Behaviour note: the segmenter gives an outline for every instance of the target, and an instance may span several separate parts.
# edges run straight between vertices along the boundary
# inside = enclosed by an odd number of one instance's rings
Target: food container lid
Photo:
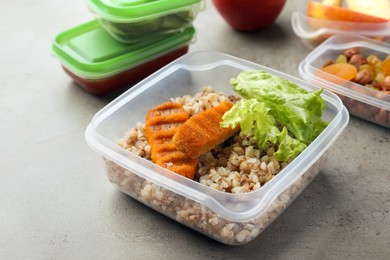
[[[228,94],[234,92],[229,84],[229,79],[237,75],[243,70],[263,70],[292,82],[309,91],[318,90],[319,87],[296,78],[260,65],[221,53],[213,51],[199,51],[184,55],[143,80],[124,93],[98,112],[94,116],[86,131],[86,141],[93,150],[127,170],[153,183],[206,206],[224,218],[235,221],[245,221],[250,220],[264,213],[280,194],[296,181],[319,159],[338,137],[349,121],[349,114],[339,98],[333,93],[324,89],[321,95],[325,101],[325,110],[322,117],[330,123],[317,138],[297,157],[285,168],[260,189],[247,193],[235,194],[218,191],[200,183],[169,171],[122,148],[116,143],[132,125],[144,120],[145,115],[152,105],[173,97],[196,93],[204,86],[208,85],[215,86],[217,91],[222,91]]]
[[[299,65],[299,72],[302,78],[310,82],[312,82],[329,90],[338,94],[355,99],[364,103],[390,111],[390,95],[383,93],[381,93],[377,90],[366,87],[353,82],[344,80],[329,74],[321,70],[322,66],[331,59],[334,59],[346,49],[354,47],[361,48],[366,55],[373,54],[386,57],[390,54],[390,44],[368,38],[363,36],[346,34],[339,34],[331,37],[325,41],[311,52],[307,56]]]
[[[145,18],[151,18],[155,16],[159,16],[164,14],[173,13],[178,11],[187,9],[191,5],[204,2],[201,0],[131,0],[88,0],[88,6],[96,13],[103,18],[111,21],[122,22],[129,22],[133,21],[135,22],[141,20]]]
[[[191,26],[174,34],[170,34],[158,40],[151,40],[138,42],[134,44],[129,44],[118,42],[103,29],[97,20],[93,20],[63,32],[56,36],[52,45],[52,52],[61,62],[64,66],[75,74],[81,77],[91,79],[98,79],[113,75],[153,59],[158,56],[166,53],[182,45],[188,44],[193,38],[195,34],[195,29]]]

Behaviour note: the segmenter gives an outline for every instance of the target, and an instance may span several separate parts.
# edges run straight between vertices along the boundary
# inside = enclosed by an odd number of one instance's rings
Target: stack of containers
[[[196,16],[204,7],[204,0],[124,0],[120,1],[108,0],[88,0],[88,7],[95,14],[96,19],[62,32],[56,36],[52,45],[52,52],[59,60],[65,72],[79,85],[89,92],[97,95],[106,94],[123,87],[137,82],[179,57],[188,52],[189,45],[195,36],[195,29],[192,24]]]
[[[294,31],[306,45],[315,49],[299,64],[299,74],[307,81],[325,88],[337,94],[342,100],[350,114],[390,129],[390,65],[390,44],[388,43],[390,34],[390,0],[367,1],[347,0],[343,1],[337,0],[299,0],[296,5],[297,9],[292,16],[292,23]],[[337,71],[338,75],[329,73],[329,70],[325,71],[324,67],[333,63],[347,63],[354,66],[356,70],[352,73],[353,78],[345,77],[346,71]],[[339,66],[345,68],[349,66]],[[344,73],[344,77],[339,76]]]

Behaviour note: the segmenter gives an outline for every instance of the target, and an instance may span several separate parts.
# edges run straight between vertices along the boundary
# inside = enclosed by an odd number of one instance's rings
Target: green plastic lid
[[[75,74],[81,77],[91,79],[98,79],[112,75],[136,66],[177,48],[187,44],[191,41],[195,34],[195,29],[191,26],[177,33],[168,35],[158,40],[143,41],[133,44],[128,44],[117,41],[108,34],[100,25],[98,21],[94,20],[86,23],[63,32],[56,36],[52,45],[52,53],[62,62],[60,63]]]
[[[137,21],[141,20],[145,18],[150,18],[154,16],[158,16],[165,14],[171,13],[190,8],[194,4],[199,3],[199,10],[203,4],[203,0],[87,0],[88,4],[92,11],[93,11],[101,17],[108,20],[120,22],[126,22]]]

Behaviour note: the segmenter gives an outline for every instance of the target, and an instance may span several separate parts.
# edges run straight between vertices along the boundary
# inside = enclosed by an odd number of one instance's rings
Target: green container
[[[65,31],[56,36],[52,45],[52,51],[55,57],[57,57],[66,73],[74,79],[77,83],[88,91],[94,94],[105,94],[126,85],[137,82],[177,58],[188,52],[189,45],[195,34],[195,29],[190,26],[179,32],[167,35],[159,40],[144,41],[133,44],[128,44],[116,41],[101,27],[98,21],[94,20]]]
[[[204,0],[87,0],[88,5],[90,10],[94,13],[104,29],[112,35],[116,39],[122,42],[129,43],[133,43],[145,40],[154,39],[158,39],[166,35],[178,32],[183,30],[187,27],[192,26],[192,23],[199,11],[203,9],[204,5]]]

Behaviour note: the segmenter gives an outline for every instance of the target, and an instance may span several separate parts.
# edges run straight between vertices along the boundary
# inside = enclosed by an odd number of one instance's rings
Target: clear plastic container
[[[336,10],[331,9],[332,7],[324,7],[329,9],[325,10],[319,10],[324,6],[320,7],[317,6],[323,1],[305,0],[296,0],[296,9],[292,15],[292,26],[294,31],[308,47],[313,48],[317,46],[331,36],[338,34],[342,34],[361,35],[378,40],[384,41],[388,41],[390,34],[390,26],[389,19],[374,17],[374,18],[362,15],[357,15],[356,13],[342,12],[340,13]],[[312,15],[308,16],[310,5],[311,7],[310,15],[315,13],[316,18]],[[332,20],[337,18],[351,21]],[[325,19],[328,15],[333,19]],[[345,1],[343,1],[343,7],[345,7]],[[374,4],[374,1],[370,2]]]
[[[260,69],[293,82],[310,91],[319,88],[301,80],[257,64],[224,54],[212,51],[201,51],[187,54],[150,76],[109,104],[95,115],[86,131],[86,139],[91,148],[103,156],[109,180],[123,192],[148,206],[180,223],[223,243],[230,245],[241,245],[253,240],[285,210],[288,206],[305,188],[317,174],[326,161],[326,152],[341,133],[349,121],[349,114],[339,98],[334,94],[326,90],[321,94],[327,104],[322,118],[329,122],[328,126],[305,150],[284,169],[258,190],[246,193],[235,194],[219,191],[169,171],[122,148],[116,143],[128,130],[139,122],[144,122],[144,117],[149,109],[171,98],[188,94],[193,95],[201,90],[203,86],[212,85],[216,90],[229,94],[235,94],[229,83],[229,79],[238,75],[244,69]]]
[[[337,77],[320,70],[329,60],[334,60],[347,49],[355,47],[358,48],[361,54],[366,57],[369,55],[376,55],[383,60],[390,54],[390,44],[370,39],[362,36],[344,35],[334,35],[310,53],[299,65],[299,73],[305,80],[323,87],[337,94],[343,101],[349,112],[353,115],[386,127],[390,129],[390,94],[380,91],[349,81]]]
[[[92,94],[100,95],[105,94],[126,86],[137,82],[179,57],[188,52],[189,45],[195,36],[195,31],[193,27],[188,27],[184,30],[164,37],[157,41],[149,42],[145,41],[134,44],[127,44],[119,42],[112,38],[100,25],[96,20],[93,20],[65,31],[56,36],[52,45],[52,52],[59,60],[65,72],[79,85]]]
[[[181,31],[190,26],[200,10],[205,6],[203,0],[147,0],[123,0],[119,1],[109,0],[88,0],[87,2],[90,10],[93,12],[103,27],[116,39],[122,42],[129,43],[133,43],[148,40],[156,40],[166,35]]]

